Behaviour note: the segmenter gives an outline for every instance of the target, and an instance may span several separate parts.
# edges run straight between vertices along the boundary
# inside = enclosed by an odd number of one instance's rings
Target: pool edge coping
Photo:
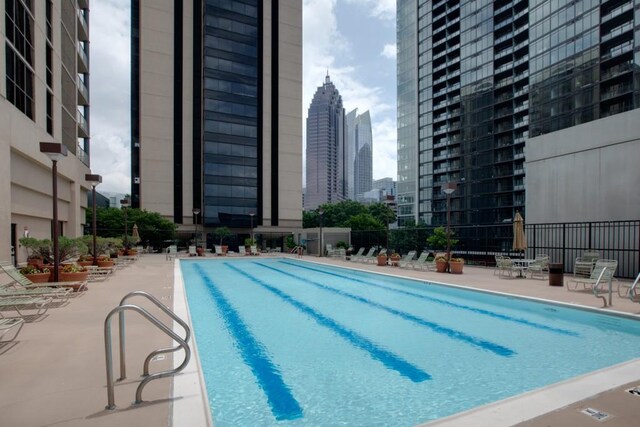
[[[190,361],[181,373],[173,378],[172,390],[171,425],[214,426],[204,379],[195,336],[193,329],[179,260],[174,260],[174,284],[173,303],[174,313],[188,324],[192,331],[189,343],[192,354]],[[179,335],[183,334],[183,328],[178,323],[173,321],[173,331]],[[173,363],[174,370],[181,364],[180,358],[174,356]]]

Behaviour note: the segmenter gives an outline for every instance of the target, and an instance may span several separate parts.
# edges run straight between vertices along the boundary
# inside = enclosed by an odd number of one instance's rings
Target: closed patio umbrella
[[[140,242],[141,239],[140,238],[137,224],[134,224],[132,231],[132,240],[135,244],[136,243]]]
[[[523,218],[517,210],[513,222],[513,250],[518,251],[523,251],[527,248],[526,237],[524,231],[524,222]]]

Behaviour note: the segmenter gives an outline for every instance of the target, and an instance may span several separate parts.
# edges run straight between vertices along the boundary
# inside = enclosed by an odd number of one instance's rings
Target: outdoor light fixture
[[[323,252],[323,217],[324,211],[321,209],[318,210],[319,218],[319,252],[318,256],[322,258]]]
[[[456,183],[450,182],[443,185],[442,190],[445,193],[447,202],[447,262],[447,271],[449,271],[450,265],[449,263],[451,255],[450,254],[450,200],[451,196],[455,191],[457,187]]]
[[[40,152],[46,154],[52,162],[52,189],[53,211],[53,252],[54,270],[53,272],[54,282],[58,282],[59,274],[59,246],[58,241],[59,235],[58,213],[57,176],[57,162],[67,156],[67,147],[60,143],[44,142],[40,142]]]
[[[198,216],[200,213],[201,212],[199,208],[194,208],[193,207],[192,212],[195,216],[195,222],[194,220],[195,228],[195,243],[196,249],[198,246]]]
[[[127,209],[130,203],[129,199],[125,198],[120,200],[121,207],[122,207],[124,212],[125,230],[125,247],[127,246],[128,242],[128,226]]]
[[[251,238],[252,245],[254,242],[253,225],[253,219],[256,213],[252,212],[250,214],[249,212],[250,220]]]
[[[97,248],[96,225],[96,186],[102,182],[102,176],[95,174],[85,174],[85,180],[92,185],[92,225],[93,247],[93,260],[92,265],[97,266]]]

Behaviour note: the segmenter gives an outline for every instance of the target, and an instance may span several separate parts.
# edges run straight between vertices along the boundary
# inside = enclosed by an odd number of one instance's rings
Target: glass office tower
[[[452,223],[462,225],[493,224],[510,221],[517,209],[525,214],[525,148],[527,139],[633,109],[640,105],[639,39],[637,26],[640,22],[640,0],[580,0],[568,2],[555,0],[448,0],[430,1],[400,0],[398,6],[398,202],[400,222],[410,219],[436,225],[446,223],[446,199],[442,186],[451,182],[459,184],[451,199]],[[418,184],[415,192],[410,188],[414,180]],[[415,167],[411,162],[412,156],[419,160]]]

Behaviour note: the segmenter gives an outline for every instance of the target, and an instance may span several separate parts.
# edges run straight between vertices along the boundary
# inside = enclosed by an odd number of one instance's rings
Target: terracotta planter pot
[[[50,277],[51,273],[47,272],[45,273],[23,274],[27,279],[34,283],[44,283],[49,282]]]
[[[77,264],[83,266],[88,266],[93,265],[93,261],[91,260],[89,261],[77,261]]]
[[[387,264],[387,259],[386,255],[381,255],[377,257],[377,265],[380,266],[386,266]]]
[[[111,260],[98,260],[98,266],[102,268],[109,267],[113,267],[115,263]]]
[[[88,279],[89,271],[71,273],[60,271],[58,275],[59,277],[59,281],[62,282],[85,281]]]
[[[440,273],[442,273],[446,272],[446,270],[447,262],[442,260],[436,260],[436,271]]]
[[[462,261],[456,262],[452,261],[448,264],[450,264],[450,273],[455,274],[462,274],[463,270],[464,262]]]
[[[128,249],[126,252],[128,256],[136,256],[138,252],[137,253],[137,249]]]

